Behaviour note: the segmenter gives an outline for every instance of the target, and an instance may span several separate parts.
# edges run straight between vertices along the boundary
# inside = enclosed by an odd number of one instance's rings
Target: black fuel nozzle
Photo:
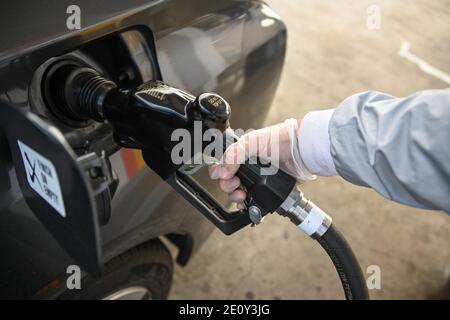
[[[224,234],[231,234],[249,224],[258,224],[263,216],[277,210],[295,186],[297,180],[281,170],[274,174],[264,175],[261,164],[245,162],[237,173],[243,186],[247,190],[246,209],[231,212],[225,209],[215,200],[213,196],[194,180],[191,175],[195,170],[190,169],[200,166],[191,159],[196,156],[194,139],[202,139],[199,152],[203,154],[204,150],[211,142],[202,140],[205,130],[215,129],[223,133],[223,149],[237,138],[229,127],[231,111],[229,104],[220,95],[213,93],[203,93],[196,97],[186,92],[156,80],[149,81],[131,90],[124,90],[89,68],[66,70],[67,76],[64,85],[63,96],[66,101],[63,110],[73,117],[110,122],[114,129],[115,140],[121,146],[141,149],[146,164],[220,229]],[[175,163],[170,155],[178,141],[171,138],[176,129],[184,129],[194,137],[191,142],[194,153],[181,163]]]

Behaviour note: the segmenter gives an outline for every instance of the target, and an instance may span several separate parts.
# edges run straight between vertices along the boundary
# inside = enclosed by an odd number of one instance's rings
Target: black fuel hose
[[[347,300],[369,300],[370,298],[367,287],[365,278],[358,262],[350,246],[342,235],[333,224],[329,229],[317,240],[330,257],[339,276]]]

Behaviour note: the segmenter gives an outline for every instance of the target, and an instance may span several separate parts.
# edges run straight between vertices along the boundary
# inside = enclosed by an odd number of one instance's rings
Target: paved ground
[[[450,73],[450,2],[445,0],[433,1],[418,0],[410,1],[389,0],[377,1],[276,0],[271,4],[285,21],[289,30],[287,61],[274,105],[266,123],[272,124],[294,115],[300,116],[310,110],[334,106],[347,96],[360,91],[375,89],[398,95],[405,95],[419,89],[447,87],[446,83],[421,71],[415,64],[398,56],[401,40],[408,40],[411,45],[411,52],[445,72]],[[450,218],[443,213],[412,209],[389,202],[370,190],[353,186],[339,178],[323,178],[304,186],[304,191],[320,206],[332,213],[335,222],[343,231],[352,245],[364,269],[371,264],[380,266],[382,275],[381,290],[371,290],[371,297],[378,299],[397,299],[450,298]],[[171,298],[214,299],[251,299],[255,298],[268,299],[334,299],[343,297],[335,272],[319,246],[295,230],[288,222],[273,216],[256,228],[249,228],[231,237],[226,237],[215,231],[186,269],[177,268]],[[367,9],[370,4],[377,4],[381,10],[381,30],[370,30],[366,27]]]

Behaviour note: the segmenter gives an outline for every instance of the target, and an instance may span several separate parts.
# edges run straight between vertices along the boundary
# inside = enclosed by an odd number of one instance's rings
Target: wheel
[[[167,298],[171,286],[173,273],[173,260],[169,251],[160,240],[156,239],[147,243],[131,249],[108,262],[105,267],[103,276],[99,279],[95,279],[89,276],[85,277],[82,281],[80,290],[68,290],[58,299],[95,299],[118,300],[145,300],[154,299],[158,300]]]

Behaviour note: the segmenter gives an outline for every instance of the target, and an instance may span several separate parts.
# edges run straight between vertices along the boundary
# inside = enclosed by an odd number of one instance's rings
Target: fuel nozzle
[[[184,121],[186,125],[195,121],[203,121],[205,127],[218,129],[224,131],[229,125],[229,119],[231,112],[229,104],[221,97],[214,93],[204,93],[196,97],[179,89],[174,88],[158,80],[153,80],[145,83],[132,90],[124,90],[120,88],[113,82],[107,79],[91,68],[83,67],[67,66],[58,70],[61,80],[59,84],[59,100],[60,110],[71,118],[83,120],[92,119],[96,121],[125,122],[129,119],[134,122],[133,116],[145,116],[150,113],[161,116],[165,115],[172,116],[179,126],[174,125],[174,129],[179,128],[180,121]],[[160,120],[157,116],[156,120]]]
[[[230,234],[249,224],[259,224],[263,217],[280,209],[282,214],[289,216],[300,224],[305,219],[303,226],[309,223],[311,216],[309,206],[291,211],[279,207],[286,201],[290,200],[295,193],[296,179],[279,169],[276,173],[265,174],[261,163],[249,160],[241,165],[237,173],[243,188],[247,190],[246,208],[233,212],[226,210],[190,176],[197,170],[194,159],[198,154],[194,153],[178,164],[173,161],[172,150],[179,142],[171,137],[175,130],[184,129],[191,134],[191,150],[196,150],[195,144],[201,140],[200,156],[205,156],[204,150],[211,142],[202,140],[204,132],[210,129],[216,129],[223,133],[223,151],[230,142],[238,140],[229,126],[231,111],[229,104],[220,96],[214,93],[203,93],[196,97],[184,91],[155,80],[147,82],[131,90],[123,90],[111,81],[103,77],[94,70],[87,68],[74,68],[63,70],[66,74],[65,80],[61,82],[62,87],[63,109],[68,115],[82,119],[92,119],[98,121],[109,121],[112,125],[116,142],[122,146],[141,149],[146,164],[165,180],[186,199],[226,234]],[[295,213],[306,213],[296,218]]]
[[[203,93],[196,97],[188,93],[157,80],[147,82],[131,90],[124,90],[92,69],[84,67],[67,67],[60,70],[59,83],[60,111],[75,119],[91,119],[97,121],[107,121],[112,124],[115,140],[121,146],[141,149],[146,164],[192,204],[222,231],[228,235],[250,224],[258,224],[266,214],[275,212],[289,195],[297,183],[295,179],[279,169],[276,174],[264,175],[261,164],[247,162],[241,165],[237,173],[243,187],[247,190],[246,209],[231,212],[225,209],[200,185],[192,178],[192,174],[198,170],[195,159],[198,155],[205,156],[204,150],[211,142],[202,140],[205,130],[216,129],[223,133],[223,151],[230,142],[238,140],[228,123],[231,113],[230,105],[220,96],[214,93]],[[173,132],[182,128],[191,134],[191,148],[194,152],[179,163],[173,162],[172,151],[179,141],[173,139]],[[195,153],[200,139],[201,143],[200,152]]]
[[[213,93],[203,93],[196,97],[188,93],[157,80],[151,80],[131,90],[122,88],[90,68],[70,65],[59,68],[56,72],[54,89],[56,93],[58,112],[73,120],[86,121],[109,122],[113,127],[115,142],[124,147],[141,149],[148,165],[165,180],[184,164],[171,162],[171,152],[177,141],[173,141],[172,136],[173,132],[178,129],[185,129],[190,133],[194,133],[195,126],[199,127],[201,137],[207,129],[216,129],[222,132],[228,128],[231,111],[229,104],[220,95]],[[209,142],[202,143],[201,149],[206,146]],[[191,142],[193,149],[195,140]]]

